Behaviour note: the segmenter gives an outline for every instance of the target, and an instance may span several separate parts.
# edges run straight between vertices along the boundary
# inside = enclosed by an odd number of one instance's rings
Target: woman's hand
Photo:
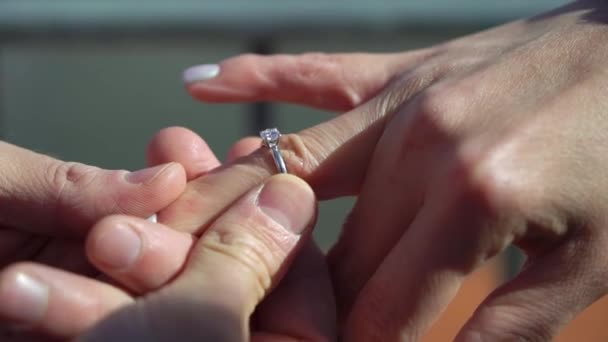
[[[355,193],[359,198],[331,255],[333,278],[343,325],[342,335],[348,340],[417,340],[452,298],[464,277],[513,242],[529,255],[527,265],[517,277],[497,290],[482,304],[458,337],[462,340],[550,340],[565,323],[608,291],[606,205],[608,186],[604,174],[608,166],[608,120],[608,68],[608,6],[603,1],[580,1],[549,13],[419,51],[382,55],[241,56],[221,63],[217,75],[200,73],[201,67],[186,71],[190,94],[202,100],[226,102],[270,100],[287,101],[329,109],[350,110],[339,117],[296,134],[284,136],[281,145],[289,169],[309,182],[322,199]],[[267,151],[259,151],[189,185],[184,195],[163,213],[166,220],[176,228],[202,230],[223,208],[275,171]],[[213,200],[220,193],[227,203]]]

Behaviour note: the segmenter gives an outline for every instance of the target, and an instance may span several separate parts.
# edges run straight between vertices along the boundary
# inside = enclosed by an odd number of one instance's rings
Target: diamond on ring
[[[260,132],[260,136],[262,139],[262,144],[272,152],[272,156],[278,171],[281,173],[287,173],[287,168],[284,160],[281,154],[279,147],[279,141],[281,134],[277,128],[270,128],[264,130]]]
[[[266,147],[270,148],[274,147],[278,145],[279,138],[282,136],[277,128],[270,128],[264,130],[260,132],[260,137],[262,138],[263,142],[263,143]]]

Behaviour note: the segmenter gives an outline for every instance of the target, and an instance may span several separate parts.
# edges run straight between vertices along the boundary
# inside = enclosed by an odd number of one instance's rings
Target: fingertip
[[[207,81],[212,79],[216,77],[220,74],[220,66],[216,64],[203,64],[190,67],[185,70],[182,75],[182,79],[185,84],[190,84]]]
[[[156,199],[165,205],[155,209],[154,212],[155,212],[167,205],[177,198],[184,190],[187,184],[187,178],[186,171],[182,165],[176,162],[171,162],[161,167],[163,169],[151,179],[140,184],[142,186],[142,190],[144,205],[148,202],[154,203]]]
[[[27,272],[30,263],[19,263],[11,266],[2,271],[0,275],[0,311],[0,317],[16,324],[21,324],[34,325],[43,320],[47,312],[49,297],[49,287],[38,279]]]
[[[132,298],[120,290],[103,283],[81,276],[33,263],[18,263],[4,270],[0,275],[0,318],[16,327],[30,331],[44,332],[48,336],[63,338],[72,338],[90,327],[109,313],[132,302]]]
[[[143,248],[143,243],[142,238],[131,222],[134,218],[118,216],[111,216],[101,220],[99,223],[94,226],[87,238],[85,246],[86,252],[88,257],[93,264],[103,270],[111,270],[114,272],[120,272],[132,268],[139,258]]]
[[[261,139],[257,137],[246,137],[241,139],[234,144],[230,149],[228,153],[226,158],[227,162],[231,162],[239,158],[250,154],[258,149],[261,145]]]
[[[190,234],[178,232],[160,224],[129,216],[116,215],[105,218],[95,225],[88,237],[86,243],[86,252],[91,262],[103,272],[132,290],[139,292],[155,289],[163,285],[175,276],[183,266],[193,242],[193,238]]]
[[[217,158],[206,142],[196,133],[189,129],[182,127],[169,127],[161,130],[154,135],[147,147],[146,156],[149,165],[157,165],[172,162],[180,163],[185,169],[188,179],[192,179],[219,166],[220,164]]]

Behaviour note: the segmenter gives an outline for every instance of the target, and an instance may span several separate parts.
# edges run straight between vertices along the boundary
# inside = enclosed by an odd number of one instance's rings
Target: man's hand
[[[270,100],[288,101],[330,109],[352,109],[332,120],[283,138],[281,144],[289,169],[309,182],[322,199],[355,193],[359,198],[330,257],[345,340],[417,340],[450,301],[464,277],[513,242],[529,255],[528,263],[519,276],[494,292],[480,307],[459,336],[459,340],[550,340],[565,323],[608,291],[606,211],[608,185],[603,175],[608,166],[607,110],[608,8],[602,1],[580,1],[546,14],[419,51],[384,55],[239,56],[221,63],[217,76],[188,84],[190,93],[201,100],[226,102]],[[183,196],[163,213],[165,220],[178,229],[203,231],[226,204],[214,200],[216,193],[230,203],[275,171],[272,160],[265,151],[260,151],[190,185]],[[189,69],[187,76],[197,75],[196,69]]]
[[[165,226],[128,216],[118,216],[105,219],[90,230],[86,239],[86,249],[76,244],[75,249],[81,252],[85,251],[93,265],[104,274],[102,282],[70,272],[64,267],[53,268],[36,263],[14,263],[0,274],[0,312],[5,313],[3,319],[20,327],[10,335],[3,336],[4,340],[15,341],[70,339],[85,333],[99,321],[123,307],[132,321],[140,319],[141,311],[136,312],[130,305],[134,303],[139,307],[144,294],[149,298],[164,298],[146,309],[146,314],[155,315],[161,319],[181,314],[177,305],[190,297],[188,308],[201,312],[211,326],[192,326],[189,320],[171,327],[142,325],[123,333],[149,334],[160,328],[158,339],[172,329],[173,339],[182,332],[184,338],[211,332],[226,314],[222,305],[232,305],[237,298],[226,296],[227,302],[216,303],[220,307],[208,306],[207,297],[216,298],[215,293],[206,293],[202,298],[199,291],[177,290],[173,283],[192,284],[214,272],[226,272],[226,277],[240,276],[263,271],[251,258],[264,251],[275,252],[269,262],[281,263],[281,268],[272,273],[272,294],[257,308],[253,326],[256,338],[264,341],[293,337],[315,340],[330,340],[335,334],[335,306],[323,255],[312,241],[305,243],[289,271],[287,265],[294,256],[280,231],[265,231],[268,221],[263,221],[253,206],[257,206],[254,194],[248,202],[230,210],[229,218],[233,221],[227,236],[235,239],[220,240],[220,248],[225,242],[227,256],[238,259],[212,263],[199,272],[184,271],[188,263],[199,263],[197,255],[207,255],[202,252],[193,252],[198,236],[176,231]],[[198,135],[184,128],[167,128],[158,133],[149,145],[148,160],[151,165],[177,162],[184,166],[188,179],[202,177],[220,163]],[[228,161],[250,153],[260,145],[259,140],[246,138],[236,143],[229,153]],[[286,201],[284,205],[289,205],[289,196],[298,196],[298,181],[292,190],[292,180],[279,186],[279,194],[272,191],[269,200]],[[118,323],[112,315],[110,321],[94,332],[94,336],[112,334],[113,338],[130,338],[125,335],[116,335],[123,330],[107,331],[107,327]],[[312,215],[302,210],[309,204],[310,191],[304,186],[304,197],[297,197],[297,215]],[[285,256],[264,238],[273,238],[273,232],[287,250]],[[232,262],[248,262],[253,269],[248,271],[229,267]],[[253,240],[240,241],[254,229],[260,230],[257,242]],[[249,313],[239,312],[239,319],[247,320]],[[223,326],[233,330],[240,328],[227,323]],[[307,232],[312,226],[312,217],[306,226]],[[282,191],[289,191],[286,198],[282,198]],[[222,289],[227,291],[236,289],[227,286]],[[284,281],[276,285],[285,272]],[[171,296],[157,295],[169,291]],[[247,230],[241,233],[239,227]],[[123,312],[117,317],[125,317]]]
[[[196,135],[176,129],[168,129],[161,132],[150,144],[148,154],[152,167],[137,172],[111,171],[77,163],[67,163],[5,143],[0,141],[1,158],[4,166],[0,172],[0,263],[0,317],[11,324],[44,330],[44,326],[38,324],[43,310],[32,302],[42,290],[27,273],[21,272],[24,268],[37,269],[40,264],[47,265],[44,269],[49,271],[48,282],[62,285],[65,273],[52,271],[58,269],[72,273],[77,280],[68,287],[59,286],[56,290],[58,296],[68,299],[91,310],[72,310],[73,306],[60,307],[56,314],[47,314],[62,321],[65,326],[51,329],[56,332],[73,329],[78,330],[88,326],[108,312],[127,302],[125,296],[115,296],[107,284],[87,279],[82,276],[96,277],[99,273],[87,260],[84,247],[84,240],[94,223],[105,216],[113,214],[126,214],[138,217],[148,217],[174,201],[183,191],[186,185],[186,172],[192,179],[220,164],[203,141]],[[179,164],[185,161],[186,170]],[[116,246],[120,244],[118,240],[112,242]]]
[[[309,336],[298,334],[302,327],[278,326],[267,326],[264,321],[254,321],[250,329],[250,317],[259,303],[287,271],[297,251],[303,247],[310,236],[316,210],[316,201],[313,193],[306,183],[291,175],[278,175],[271,178],[261,186],[251,190],[214,221],[196,242],[183,269],[175,280],[159,291],[151,293],[116,313],[80,338],[85,341],[145,340],[150,341],[247,341],[251,338],[258,341],[267,341],[311,338],[315,340],[331,338],[328,336]],[[108,232],[131,228],[138,235],[145,230],[149,236],[172,234],[186,234],[173,231],[161,225],[130,217],[119,216],[103,220],[94,229]],[[138,262],[146,263],[146,257],[163,247],[152,247],[149,243]],[[282,314],[298,316],[299,308],[294,307],[292,312],[286,311]],[[282,317],[279,321],[290,322]]]

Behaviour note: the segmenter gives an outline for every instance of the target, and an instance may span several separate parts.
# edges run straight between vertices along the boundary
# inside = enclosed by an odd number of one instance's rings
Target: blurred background
[[[216,105],[196,103],[185,93],[181,80],[181,71],[191,65],[216,62],[243,52],[269,53],[330,52],[366,51],[370,52],[399,51],[423,47],[515,19],[529,16],[560,5],[566,1],[552,0],[515,0],[494,2],[473,0],[380,1],[260,0],[191,1],[129,0],[0,0],[0,137],[13,143],[65,159],[111,168],[137,169],[144,165],[144,150],[147,142],[160,128],[176,125],[188,127],[203,136],[221,158],[234,141],[246,135],[256,134],[262,128],[277,126],[284,132],[292,132],[325,120],[332,114],[284,104]],[[495,286],[513,273],[519,263],[516,252],[512,252],[472,277],[444,317],[427,337],[428,341],[448,341],[479,301]],[[325,249],[336,239],[344,217],[353,203],[351,198],[322,203],[316,238]],[[604,314],[587,314],[566,330],[560,341],[608,341],[608,330],[600,328]]]

